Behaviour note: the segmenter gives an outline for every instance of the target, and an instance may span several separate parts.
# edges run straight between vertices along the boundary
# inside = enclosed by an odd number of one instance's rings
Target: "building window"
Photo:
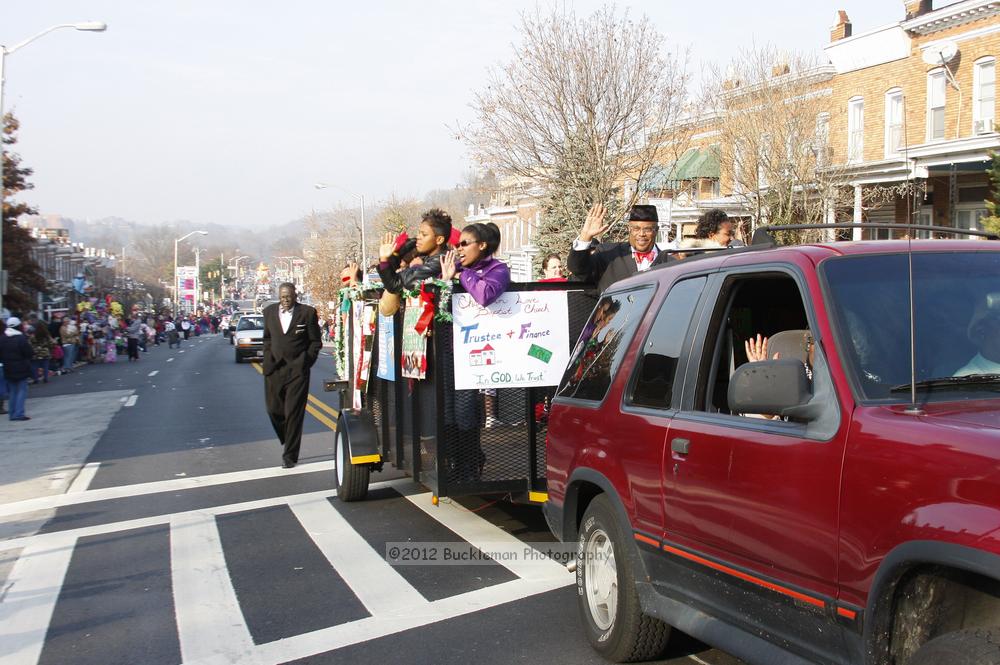
[[[711,182],[711,194],[712,198],[719,198],[721,194],[720,179],[713,179]]]
[[[974,105],[973,109],[974,129],[974,134],[979,134],[992,132],[995,118],[995,59],[990,57],[981,59],[975,63],[974,76]]]
[[[848,162],[859,162],[863,160],[864,119],[864,102],[863,98],[853,98],[848,103]]]
[[[826,166],[829,162],[830,149],[829,145],[830,129],[830,114],[825,112],[817,114],[814,143],[814,152],[817,165],[821,167]]]
[[[885,96],[885,157],[889,158],[897,155],[903,148],[903,92],[897,88],[888,91]]]
[[[947,79],[944,70],[939,69],[928,74],[928,109],[927,113],[928,131],[928,140],[940,140],[945,138],[945,111]]]

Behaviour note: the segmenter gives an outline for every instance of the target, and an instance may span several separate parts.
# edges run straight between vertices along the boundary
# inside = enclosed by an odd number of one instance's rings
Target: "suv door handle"
[[[671,441],[671,448],[672,452],[682,455],[686,455],[689,453],[690,443],[689,439],[680,438],[676,438]]]

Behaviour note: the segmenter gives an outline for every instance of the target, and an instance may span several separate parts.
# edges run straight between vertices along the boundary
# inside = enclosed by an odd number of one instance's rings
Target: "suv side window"
[[[802,360],[811,376],[812,398],[809,403],[817,406],[817,415],[805,426],[804,437],[827,440],[839,428],[839,411],[828,366],[821,349],[814,342],[814,332],[809,329],[809,321],[798,285],[790,275],[778,272],[755,274],[740,274],[729,277],[723,285],[709,328],[698,377],[694,408],[698,411],[754,418],[760,415],[731,413],[728,404],[729,381],[734,371],[748,360],[744,341],[759,334],[773,339],[781,332],[804,341],[800,345],[784,345],[781,358]],[[773,359],[773,346],[767,353]]]
[[[566,370],[558,392],[558,396],[586,400],[601,401],[605,397],[633,335],[653,294],[653,288],[642,288],[603,296],[598,302],[588,322],[583,329]]]
[[[675,374],[682,347],[696,307],[707,281],[707,277],[698,277],[677,282],[671,289],[659,310],[642,348],[642,357],[638,362],[629,403],[636,406],[667,409],[671,406]]]

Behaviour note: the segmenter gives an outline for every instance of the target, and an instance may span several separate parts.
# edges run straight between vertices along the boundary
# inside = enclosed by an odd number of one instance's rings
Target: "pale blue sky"
[[[181,219],[262,228],[352,200],[336,190],[314,190],[315,181],[334,182],[375,202],[392,194],[421,197],[429,189],[452,187],[468,168],[464,147],[452,138],[449,125],[469,120],[471,92],[482,87],[486,68],[510,58],[519,12],[535,8],[534,0],[491,2],[433,0],[381,2],[221,0],[138,1],[5,0],[0,42],[11,46],[53,24],[100,19],[110,26],[105,34],[58,30],[7,58],[5,109],[14,109],[23,123],[17,150],[35,171],[35,190],[24,197],[43,212],[81,219],[117,216],[148,224]],[[903,17],[902,0],[719,0],[712,2],[633,0],[616,4],[636,14],[647,14],[671,45],[690,45],[696,62],[726,62],[742,47],[769,42],[790,50],[819,49],[826,43],[838,9],[847,9],[857,34]],[[582,14],[594,11],[602,2],[566,2]]]

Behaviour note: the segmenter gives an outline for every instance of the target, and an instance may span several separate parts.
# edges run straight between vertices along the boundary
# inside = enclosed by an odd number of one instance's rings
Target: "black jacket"
[[[630,246],[627,242],[597,244],[595,240],[587,250],[571,250],[568,257],[567,266],[576,279],[597,284],[600,292],[604,291],[614,283],[637,273],[638,271]],[[654,266],[663,264],[675,259],[670,254],[660,251],[653,262]]]
[[[293,309],[291,322],[287,333],[283,332],[279,316],[280,305],[276,303],[268,306],[263,310],[264,327],[263,338],[263,372],[265,376],[272,374],[275,370],[285,365],[307,372],[316,361],[322,346],[322,342],[317,313],[313,307],[299,303]]]
[[[440,253],[432,256],[422,257],[423,265],[409,267],[397,273],[400,263],[398,257],[392,256],[388,261],[380,263],[378,267],[378,272],[382,280],[384,288],[388,292],[398,294],[404,289],[411,290],[417,288],[427,278],[440,278],[441,272],[440,257],[444,255]]]
[[[0,334],[0,362],[3,366],[3,375],[6,380],[18,381],[32,377],[31,362],[33,356],[33,351],[27,336],[23,334],[15,335],[7,335],[5,331]]]

